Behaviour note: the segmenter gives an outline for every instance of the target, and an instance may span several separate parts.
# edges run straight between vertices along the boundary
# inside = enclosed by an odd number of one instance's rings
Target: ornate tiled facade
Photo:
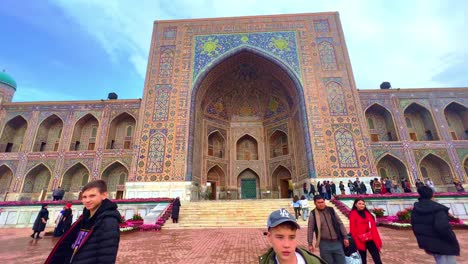
[[[468,95],[466,88],[448,89],[357,90],[338,14],[332,13],[165,21],[155,21],[145,86],[142,100],[119,100],[76,102],[11,103],[11,90],[5,89],[1,113],[0,166],[0,181],[9,193],[7,199],[38,199],[42,190],[50,191],[60,184],[72,195],[76,195],[82,185],[91,179],[103,178],[108,182],[113,194],[128,197],[179,196],[189,200],[208,194],[213,198],[247,198],[280,197],[287,195],[288,180],[292,180],[294,189],[299,190],[305,181],[333,178],[337,181],[358,177],[368,180],[374,177],[409,178],[412,183],[416,178],[429,177],[442,188],[447,188],[456,177],[465,183],[468,152],[468,115],[467,111]]]

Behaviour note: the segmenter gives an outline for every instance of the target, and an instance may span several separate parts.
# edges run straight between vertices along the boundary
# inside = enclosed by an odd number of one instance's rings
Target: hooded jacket
[[[449,208],[432,200],[420,199],[419,202],[415,202],[411,217],[412,228],[417,240],[419,247],[433,254],[448,255],[460,255],[460,247],[455,234],[452,229],[449,223],[449,218],[448,214]]]
[[[90,211],[84,208],[83,213],[67,232],[62,237],[57,243],[45,262],[47,264],[59,264],[67,263],[80,264],[115,263],[119,244],[120,236],[119,224],[121,217],[117,209],[117,204],[105,199],[94,215],[90,218]],[[74,244],[81,229],[87,229],[89,230],[82,240],[80,246],[75,249],[75,253],[73,253],[72,245]]]
[[[300,248],[296,248],[296,252],[298,252],[304,259],[306,263],[307,264],[328,264],[324,260],[317,256],[304,249]],[[276,254],[273,249],[274,248],[270,248],[268,252],[263,255],[259,257],[259,264],[278,264],[276,261]]]

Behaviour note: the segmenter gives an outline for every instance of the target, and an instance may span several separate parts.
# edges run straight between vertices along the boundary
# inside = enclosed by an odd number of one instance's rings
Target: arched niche
[[[79,192],[83,186],[87,184],[89,180],[89,171],[83,164],[79,163],[77,163],[68,169],[65,173],[62,180],[61,187],[64,191],[69,192]]]
[[[225,148],[225,140],[224,138],[219,131],[215,131],[208,136],[208,156],[210,156],[220,158],[224,158],[226,153]]]
[[[128,175],[128,169],[123,165],[119,162],[114,162],[114,163],[106,168],[102,174],[101,179],[107,182],[108,192],[116,192],[117,190],[117,186],[120,185],[125,185],[126,180]]]
[[[427,141],[440,140],[431,114],[428,109],[416,103],[413,103],[405,109],[404,114],[405,119],[409,134],[411,140],[416,141]]]
[[[466,107],[456,102],[452,102],[445,108],[444,112],[445,116],[448,126],[448,131],[450,135],[453,140],[468,140],[468,111]]]
[[[236,144],[237,160],[258,160],[258,144],[256,140],[252,137],[249,135],[245,135],[239,139]]]
[[[23,185],[22,192],[25,193],[39,193],[43,190],[48,190],[49,183],[51,178],[51,173],[49,169],[44,165],[43,164],[39,164],[34,168],[29,171],[25,178]]]
[[[401,179],[406,179],[411,180],[408,178],[408,174],[407,169],[404,163],[398,159],[391,155],[388,154],[381,158],[377,164],[377,169],[380,177],[383,178],[388,178],[397,182],[400,182]]]
[[[452,171],[448,163],[439,157],[433,154],[429,154],[420,161],[420,167],[421,173],[425,181],[428,177],[433,181],[435,185],[440,185],[451,184],[453,181],[453,176]]]
[[[112,120],[109,128],[106,147],[108,149],[131,149],[133,142],[133,138],[135,132],[136,122],[135,118],[128,113],[124,112],[119,115]]]
[[[211,194],[209,198],[212,200],[216,200],[218,196],[218,189],[221,187],[225,187],[226,184],[225,175],[224,171],[217,165],[214,166],[208,170],[207,175],[207,183],[209,183],[210,187]]]
[[[365,111],[366,118],[368,121],[368,126],[371,137],[371,141],[375,142],[382,141],[398,141],[398,136],[394,124],[393,116],[387,109],[382,106],[378,104],[374,104]]]
[[[70,148],[71,151],[90,150],[94,150],[96,142],[99,125],[98,120],[91,114],[87,114],[79,119],[75,124],[74,131],[72,137]]]
[[[22,116],[18,115],[7,122],[4,127],[0,141],[0,152],[20,152],[23,148],[23,142],[25,133],[27,129],[28,124],[26,120]]]
[[[0,194],[4,194],[9,191],[11,183],[12,183],[13,176],[13,172],[12,171],[8,166],[4,165],[0,166]]]
[[[280,165],[273,171],[272,176],[272,188],[274,192],[278,191],[278,197],[281,198],[289,198],[288,189],[289,191],[289,181],[292,180],[292,176],[290,171],[286,168],[285,167]]]
[[[48,151],[58,151],[60,140],[62,134],[63,126],[63,121],[56,115],[51,115],[41,122],[36,135],[33,148],[33,151],[37,152]]]
[[[273,158],[289,154],[289,149],[288,138],[287,134],[282,131],[278,130],[276,130],[270,137],[269,141],[270,149],[270,158]]]

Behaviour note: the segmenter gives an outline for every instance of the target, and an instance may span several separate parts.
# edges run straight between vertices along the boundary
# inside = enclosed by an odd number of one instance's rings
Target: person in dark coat
[[[84,206],[83,213],[71,227],[61,238],[57,243],[45,262],[47,264],[56,264],[71,263],[75,264],[94,263],[106,264],[116,263],[116,259],[120,240],[120,234],[119,225],[121,216],[117,208],[117,204],[107,199],[107,186],[104,180],[97,180],[90,182],[83,187],[82,192],[82,201]]]
[[[367,192],[367,188],[365,184],[363,184],[365,183],[361,181],[359,190],[361,191],[358,193],[362,194],[366,194]]]
[[[178,223],[179,213],[181,205],[179,196],[174,200],[173,204],[172,213],[171,217],[173,221],[173,223]]]
[[[40,232],[44,231],[47,221],[49,218],[49,213],[47,209],[48,205],[47,204],[43,204],[41,209],[34,223],[32,230],[34,231],[32,235],[31,234],[31,238],[41,239],[43,237],[40,237]]]
[[[316,191],[315,185],[311,180],[309,194],[309,198],[312,198],[314,195],[315,197]]]
[[[424,185],[417,190],[420,196],[418,202],[415,202],[411,216],[411,220],[412,228],[420,248],[425,250],[429,254],[433,255],[437,263],[456,263],[455,256],[460,256],[460,247],[455,234],[452,229],[449,223],[449,208],[432,200],[434,194],[432,189]]]
[[[59,237],[61,236],[68,231],[71,226],[72,222],[72,218],[73,216],[71,208],[71,203],[67,203],[64,209],[61,213],[60,219],[59,219],[56,227],[54,231],[54,237]]]

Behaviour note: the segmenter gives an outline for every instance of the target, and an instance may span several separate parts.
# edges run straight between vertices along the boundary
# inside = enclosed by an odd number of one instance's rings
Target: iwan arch
[[[295,193],[301,193],[302,183],[332,178],[336,182],[359,177],[367,182],[374,177],[408,178],[413,184],[416,178],[430,178],[442,189],[451,189],[453,178],[466,182],[468,166],[468,88],[376,90],[357,90],[338,14],[334,13],[311,14],[166,21],[155,21],[144,90],[142,99],[94,101],[11,103],[17,84],[6,73],[0,73],[0,199],[15,200],[35,200],[50,196],[55,187],[61,185],[67,190],[67,199],[77,198],[81,187],[89,180],[101,178],[109,183],[112,197],[168,197],[180,196],[184,199],[251,199],[287,197],[288,180],[292,182]]]

